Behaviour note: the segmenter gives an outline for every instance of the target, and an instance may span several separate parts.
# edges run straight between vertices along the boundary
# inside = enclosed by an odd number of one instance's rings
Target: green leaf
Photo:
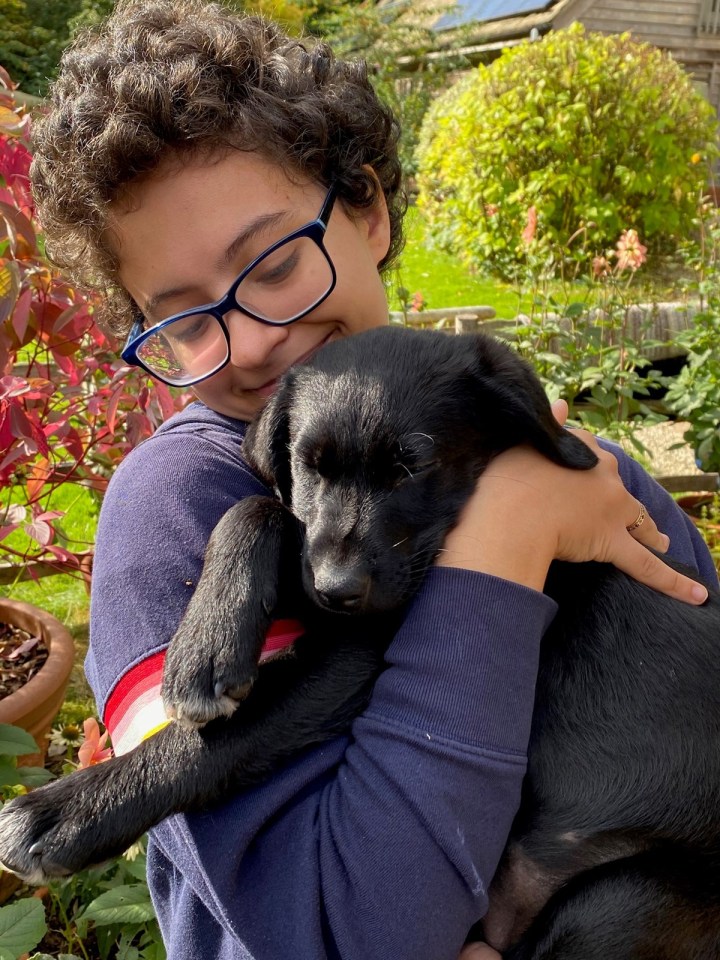
[[[142,923],[155,918],[155,912],[149,894],[147,886],[143,884],[129,884],[114,888],[99,896],[89,904],[82,914],[83,919],[93,920],[96,925],[104,925],[116,923]]]
[[[141,957],[145,960],[166,960],[166,952],[158,931],[157,938],[152,942],[147,944],[141,951]]]
[[[0,909],[0,951],[7,952],[13,959],[35,947],[47,931],[44,908],[42,902],[35,898],[25,898]]]
[[[50,771],[42,767],[18,767],[17,772],[20,779],[20,783],[24,786],[31,788],[41,786],[55,778],[55,775]]]
[[[55,957],[44,953],[39,953],[31,955],[30,960],[80,960],[80,958],[73,954],[73,955],[63,953],[59,954]]]
[[[583,302],[574,301],[568,305],[565,310],[565,315],[569,318],[575,318],[580,316],[587,311],[587,305]]]
[[[17,727],[7,724],[0,723],[0,756],[18,756],[39,753],[40,749],[33,737],[25,731]]]
[[[137,880],[145,883],[146,881],[147,870],[146,865],[146,857],[144,854],[140,854],[133,860],[124,862],[123,867],[125,871]]]
[[[0,790],[5,787],[9,787],[21,785],[22,781],[15,762],[14,758],[0,757]]]

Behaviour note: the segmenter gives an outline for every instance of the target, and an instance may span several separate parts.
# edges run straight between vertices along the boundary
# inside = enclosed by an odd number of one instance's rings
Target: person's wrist
[[[541,591],[544,585],[549,567],[556,551],[556,535],[551,525],[544,522],[535,499],[524,485],[505,484],[502,477],[482,478],[475,494],[463,512],[457,525],[448,535],[436,561],[438,565],[466,569],[499,577]]]

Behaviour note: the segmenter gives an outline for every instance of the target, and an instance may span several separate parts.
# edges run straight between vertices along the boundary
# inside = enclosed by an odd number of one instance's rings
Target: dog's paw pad
[[[187,697],[171,703],[166,702],[165,711],[168,717],[175,720],[188,728],[195,729],[204,726],[211,721],[220,717],[229,717],[237,710],[240,700],[228,695],[223,695],[216,697]]]
[[[21,806],[16,800],[5,805],[0,818],[0,868],[14,873],[27,883],[34,885],[44,884],[54,877],[66,876],[71,872],[61,864],[53,862],[47,854],[50,835],[54,829],[51,818],[41,815],[35,817],[32,807]]]
[[[229,698],[237,704],[247,698],[254,684],[255,678],[253,677],[242,683],[229,686],[223,681],[217,681],[215,684],[215,696],[218,701],[222,701]]]

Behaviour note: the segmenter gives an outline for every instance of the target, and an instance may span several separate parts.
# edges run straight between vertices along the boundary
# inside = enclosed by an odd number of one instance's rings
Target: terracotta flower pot
[[[75,654],[73,641],[69,632],[58,620],[42,610],[29,604],[0,598],[0,621],[22,628],[32,635],[42,637],[50,651],[47,660],[34,676],[21,688],[0,700],[0,722],[15,725],[22,728],[32,735],[41,749],[41,757],[23,758],[23,763],[42,761],[46,747],[46,736],[56,715],[61,707],[74,661]]]

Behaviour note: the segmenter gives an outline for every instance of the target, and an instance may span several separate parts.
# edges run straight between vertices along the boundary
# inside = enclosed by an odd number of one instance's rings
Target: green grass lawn
[[[88,643],[89,597],[84,580],[80,576],[60,574],[35,580],[24,580],[0,587],[0,595],[16,600],[33,604],[47,611],[67,626],[75,640],[76,662],[68,692],[68,699],[78,705],[79,714],[87,716],[95,712],[91,696],[81,668]],[[50,503],[50,509],[63,510],[67,515],[59,522],[64,535],[60,545],[73,549],[85,550],[91,547],[94,541],[98,510],[97,501],[90,491],[73,484],[67,484],[54,490]],[[28,537],[17,531],[6,542],[21,551],[28,544]],[[12,491],[11,501],[23,502],[18,491]],[[2,559],[2,544],[0,544],[0,559]]]
[[[34,581],[18,581],[8,586],[0,587],[3,595],[39,605],[71,627],[77,624],[87,622],[87,593],[82,579],[69,575],[57,575]],[[72,550],[86,550],[91,548],[94,542],[99,507],[97,500],[90,491],[76,484],[64,484],[53,490],[47,509],[63,511],[65,516],[54,524],[61,533],[58,544]],[[15,532],[2,543],[22,551],[32,542],[21,530]],[[11,490],[10,502],[24,502],[20,490]],[[0,544],[0,559],[2,559],[2,544]]]
[[[405,288],[411,296],[417,292],[422,293],[426,308],[438,308],[460,306],[492,306],[500,318],[512,318],[517,315],[519,302],[518,291],[513,287],[498,280],[473,274],[460,264],[454,256],[433,247],[426,234],[423,218],[415,207],[409,207],[405,222],[407,240],[397,272],[390,280],[389,295],[392,310],[401,310],[401,304],[396,292],[399,286]]]

